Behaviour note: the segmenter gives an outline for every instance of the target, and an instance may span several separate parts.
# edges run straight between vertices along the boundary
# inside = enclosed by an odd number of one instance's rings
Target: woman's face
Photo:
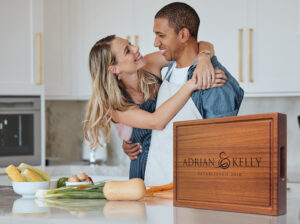
[[[131,45],[127,40],[117,37],[111,42],[111,50],[117,61],[117,64],[115,65],[116,69],[113,73],[122,75],[126,74],[130,74],[135,73],[145,65],[145,61],[143,57],[140,53],[138,47],[136,46]]]

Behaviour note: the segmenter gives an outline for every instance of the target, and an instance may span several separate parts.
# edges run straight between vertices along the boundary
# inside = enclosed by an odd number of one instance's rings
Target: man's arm
[[[197,90],[192,94],[192,98],[194,102],[201,114],[203,118],[211,118],[231,116],[237,116],[244,94],[244,90],[239,86],[239,84],[226,69],[223,65],[219,63],[215,55],[212,59],[212,63],[215,68],[218,68],[225,72],[225,74],[227,77],[227,82],[221,87],[213,88],[206,90]]]
[[[130,159],[130,160],[134,160],[138,158],[137,157],[141,152],[142,154],[142,146],[138,143],[131,143],[131,141],[127,141],[123,140],[122,147],[125,154],[127,154]]]

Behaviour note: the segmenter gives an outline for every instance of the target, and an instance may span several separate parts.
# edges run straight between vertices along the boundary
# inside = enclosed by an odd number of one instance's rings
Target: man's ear
[[[188,41],[190,37],[190,33],[188,29],[187,28],[183,28],[179,31],[178,35],[179,37],[181,42],[183,42],[183,43]]]
[[[115,74],[119,74],[120,73],[118,68],[119,67],[115,65],[111,65],[108,67],[108,71],[111,73]]]

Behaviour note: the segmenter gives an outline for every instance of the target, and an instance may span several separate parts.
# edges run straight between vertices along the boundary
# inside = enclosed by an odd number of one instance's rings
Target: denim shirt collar
[[[169,64],[167,72],[165,77],[164,80],[170,81],[170,78],[172,74],[171,68],[172,70],[176,65],[176,61],[174,61]],[[187,81],[191,75],[192,74],[194,70],[197,65],[198,61],[198,56],[197,56],[193,63],[189,68],[187,72]]]

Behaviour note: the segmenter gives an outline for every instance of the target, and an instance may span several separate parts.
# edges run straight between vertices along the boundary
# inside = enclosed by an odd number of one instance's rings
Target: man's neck
[[[191,40],[182,50],[176,60],[176,67],[178,68],[182,68],[187,67],[192,65],[198,54],[198,44],[196,40]]]

